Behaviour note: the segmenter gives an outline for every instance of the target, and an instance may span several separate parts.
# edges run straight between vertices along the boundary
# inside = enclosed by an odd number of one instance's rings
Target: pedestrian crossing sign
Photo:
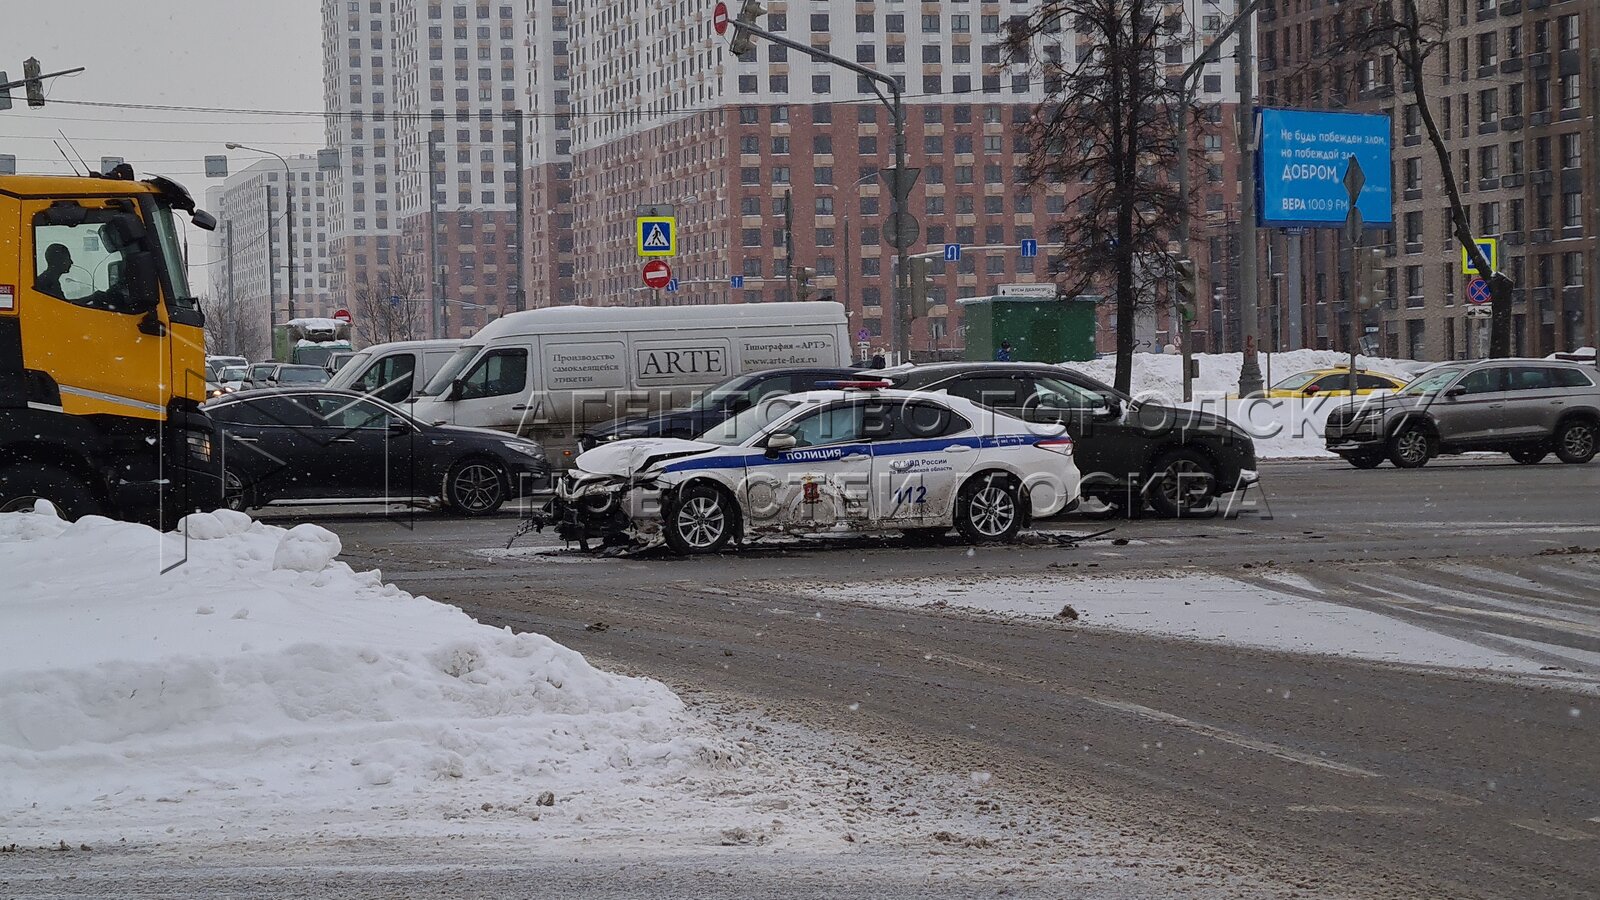
[[[653,257],[672,257],[676,255],[676,217],[662,216],[641,216],[636,219],[636,242],[639,256],[644,258]]]

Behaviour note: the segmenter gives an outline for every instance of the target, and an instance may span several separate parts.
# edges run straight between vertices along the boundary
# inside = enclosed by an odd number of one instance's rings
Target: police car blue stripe
[[[751,468],[779,465],[797,465],[811,462],[822,463],[842,461],[848,455],[865,455],[875,458],[910,454],[938,452],[954,445],[983,449],[1027,446],[1044,437],[1027,434],[1006,435],[941,438],[803,448],[782,452],[775,458],[769,458],[763,453],[732,456],[715,456],[690,458],[669,464],[663,469],[664,473],[688,471]]]

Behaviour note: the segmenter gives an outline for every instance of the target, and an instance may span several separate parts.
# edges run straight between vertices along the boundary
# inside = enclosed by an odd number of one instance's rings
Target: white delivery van
[[[421,340],[385,343],[371,346],[360,351],[334,374],[327,383],[328,387],[354,390],[373,395],[390,403],[403,405],[416,396],[428,382],[451,358],[463,342],[459,340]]]
[[[849,366],[852,357],[845,309],[839,302],[822,301],[682,307],[636,308],[551,307],[508,314],[479,330],[425,386],[412,411],[423,421],[499,429],[539,439],[557,465],[570,464],[578,436],[586,426],[627,415],[640,415],[687,404],[706,389],[733,376],[763,369],[791,366]]]

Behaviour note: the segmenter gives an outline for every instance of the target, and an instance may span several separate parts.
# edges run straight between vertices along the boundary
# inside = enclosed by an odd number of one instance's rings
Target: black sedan
[[[693,438],[703,434],[732,416],[752,407],[769,396],[814,390],[818,383],[859,377],[857,370],[849,368],[778,368],[758,371],[735,376],[710,389],[696,402],[687,407],[653,414],[619,418],[592,427],[579,436],[582,451],[613,440],[649,437]]]
[[[287,388],[243,391],[218,398],[204,407],[222,432],[221,448],[226,506],[243,510],[278,501],[328,499],[428,502],[439,500],[455,514],[471,516],[494,513],[506,500],[547,487],[550,468],[541,444],[509,434],[470,428],[423,424],[382,401],[354,392],[322,388]]]
[[[899,388],[949,392],[1025,421],[1063,424],[1074,441],[1083,495],[1139,516],[1146,502],[1161,516],[1177,517],[1208,507],[1216,496],[1246,488],[1257,481],[1255,448],[1251,437],[1223,416],[1137,401],[1092,378],[1066,368],[1047,364],[974,362],[917,366],[884,373]]]

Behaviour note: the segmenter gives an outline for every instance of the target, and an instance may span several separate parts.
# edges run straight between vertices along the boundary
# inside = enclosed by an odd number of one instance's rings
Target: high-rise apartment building
[[[1474,235],[1498,239],[1502,267],[1516,282],[1512,339],[1513,353],[1539,356],[1595,342],[1591,300],[1599,282],[1593,273],[1600,218],[1593,196],[1600,164],[1589,121],[1596,114],[1587,55],[1600,46],[1600,7],[1578,0],[1443,0],[1422,5],[1428,28],[1437,30],[1441,42],[1427,60],[1423,90],[1449,150],[1449,158]],[[1468,276],[1463,274],[1438,155],[1429,139],[1403,68],[1390,52],[1332,55],[1327,50],[1371,18],[1377,3],[1319,4],[1313,0],[1268,0],[1261,9],[1261,89],[1284,105],[1384,113],[1392,117],[1394,228],[1373,236],[1388,253],[1385,276],[1391,302],[1363,317],[1363,326],[1385,355],[1432,359],[1472,358],[1487,352],[1487,321],[1466,318]],[[1345,322],[1351,314],[1348,263],[1335,232],[1326,231],[1284,239],[1303,242],[1301,285],[1306,301],[1307,338],[1316,346],[1344,347]]]
[[[778,301],[793,296],[786,275],[790,264],[816,270],[811,296],[832,296],[848,304],[854,329],[879,337],[892,329],[893,250],[881,233],[891,200],[875,173],[893,162],[893,126],[887,111],[857,74],[763,40],[747,58],[734,59],[710,26],[710,5],[692,0],[572,0],[570,40],[574,126],[573,167],[577,301],[588,304],[679,302]],[[1001,65],[1005,22],[1024,10],[999,0],[930,4],[772,1],[761,26],[904,80],[909,164],[923,170],[909,203],[922,228],[916,252],[954,242],[969,248],[957,263],[936,265],[938,287],[929,317],[915,323],[913,346],[921,351],[961,346],[960,311],[953,299],[996,293],[1000,284],[1047,279],[1046,259],[1023,259],[1014,247],[1025,239],[1043,239],[1068,202],[1067,186],[1028,191],[1020,172],[1029,150],[1021,129],[1045,94],[1039,81]],[[676,295],[655,297],[641,285],[633,233],[635,213],[654,204],[677,214],[681,236],[673,267],[681,289]],[[1188,34],[1161,62],[1175,75],[1192,56],[1204,31],[1219,32],[1224,8],[1192,2]],[[1208,67],[1199,84],[1198,102],[1213,106],[1233,96],[1231,66]],[[1217,141],[1214,158],[1217,219],[1237,200],[1236,182]],[[1043,50],[1053,59],[1086,52],[1087,41],[1066,30]],[[793,248],[785,238],[786,204],[792,205]],[[731,276],[743,277],[743,290],[730,288]]]
[[[571,57],[570,52],[570,10],[567,0],[526,0],[526,40],[529,56],[527,75],[528,116],[526,122],[528,143],[527,214],[528,252],[526,262],[527,306],[536,307],[576,302],[573,230]]]
[[[262,159],[237,172],[207,193],[219,226],[212,234],[212,291],[218,296],[233,295],[260,309],[264,321],[282,323],[289,319],[290,233],[293,229],[294,276],[294,316],[328,316],[337,306],[333,289],[334,267],[329,258],[329,226],[326,182],[314,156],[291,156],[285,164],[274,158]],[[292,216],[287,201],[292,190]]]
[[[530,86],[531,36],[528,29],[528,0],[324,0],[325,83],[329,146],[338,151],[340,169],[332,204],[337,224],[335,243],[344,276],[339,285],[339,298],[356,308],[365,295],[436,308],[440,334],[467,335],[495,316],[526,304],[519,250],[528,245],[518,215],[525,190],[527,140],[522,116]]]

